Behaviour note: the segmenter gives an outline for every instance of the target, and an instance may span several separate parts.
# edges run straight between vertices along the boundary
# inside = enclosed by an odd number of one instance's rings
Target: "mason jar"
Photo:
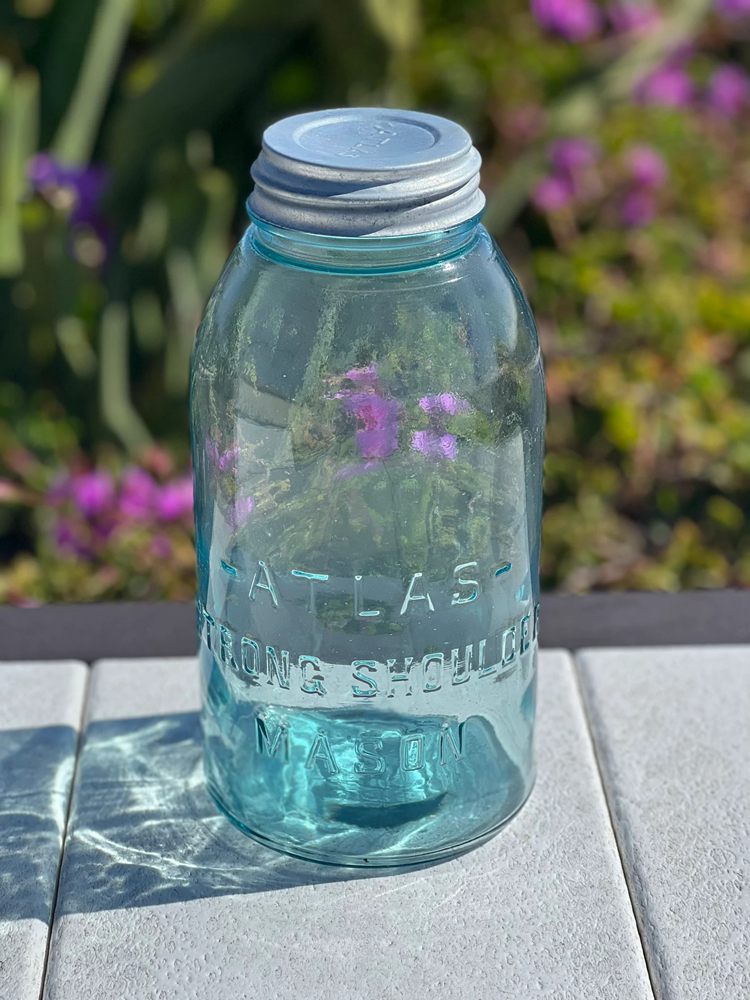
[[[532,786],[537,643],[539,626],[538,570],[545,396],[539,345],[530,309],[504,257],[481,224],[480,158],[464,128],[434,115],[382,109],[343,109],[289,117],[266,129],[248,204],[250,224],[230,258],[208,303],[192,357],[191,398],[198,578],[197,619],[204,690],[203,725],[207,784],[218,805],[237,826],[266,845],[303,858],[344,865],[389,866],[437,860],[475,846],[501,828],[522,806]]]

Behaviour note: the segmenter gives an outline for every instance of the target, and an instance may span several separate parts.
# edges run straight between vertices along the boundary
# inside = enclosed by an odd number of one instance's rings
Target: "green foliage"
[[[155,440],[172,452],[179,468],[187,464],[187,362],[201,308],[244,221],[243,203],[263,127],[278,116],[313,107],[352,103],[420,106],[457,118],[469,127],[483,153],[488,225],[502,243],[528,291],[539,322],[550,396],[543,579],[546,585],[578,590],[600,587],[673,588],[750,585],[750,295],[750,253],[745,236],[750,204],[748,111],[735,118],[707,109],[705,90],[717,66],[748,59],[743,23],[724,21],[703,2],[682,0],[648,32],[618,33],[610,29],[576,45],[541,29],[525,2],[418,0],[293,0],[272,7],[254,0],[46,0],[16,0],[0,19],[0,327],[4,333],[0,393],[0,546],[10,568],[0,572],[0,592],[8,599],[83,599],[139,593],[167,596],[186,593],[185,567],[153,573],[153,585],[130,584],[119,550],[103,549],[83,573],[54,548],[43,513],[45,492],[63,468],[98,462],[118,469],[138,461]],[[600,151],[567,204],[544,211],[534,207],[536,184],[549,170],[550,142],[571,135],[593,138]],[[624,224],[624,207],[631,186],[626,157],[636,143],[654,148],[666,163],[668,178],[655,194],[655,216],[639,225]],[[643,106],[632,89],[683,41],[694,43],[682,60],[698,92],[685,107]],[[47,151],[90,184],[92,163],[105,167],[110,178],[103,200],[82,219],[76,184],[31,184],[27,179],[34,152]],[[119,576],[98,588],[88,582],[109,565],[121,566]]]

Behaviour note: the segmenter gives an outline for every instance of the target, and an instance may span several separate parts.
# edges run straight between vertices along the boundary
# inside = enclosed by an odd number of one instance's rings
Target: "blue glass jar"
[[[464,129],[443,119],[411,112],[352,109],[289,118],[267,130],[249,205],[251,222],[212,294],[194,349],[191,390],[199,590],[197,607],[204,692],[205,769],[211,793],[222,810],[249,835],[278,850],[324,862],[365,866],[411,864],[453,855],[491,836],[522,806],[532,786],[544,397],[542,367],[533,318],[510,268],[480,223],[479,159]]]

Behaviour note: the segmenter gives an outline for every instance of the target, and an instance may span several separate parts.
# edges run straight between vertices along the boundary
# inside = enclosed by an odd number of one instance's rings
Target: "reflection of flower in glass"
[[[747,103],[750,95],[750,81],[747,75],[741,68],[731,65],[725,65],[717,69],[710,78],[707,91],[707,103],[712,109],[727,118],[736,117],[743,109]]]
[[[254,496],[236,497],[229,510],[229,522],[234,529],[238,529],[244,526],[255,508],[255,500]]]
[[[597,32],[601,23],[600,11],[591,0],[531,0],[532,13],[540,26],[549,31],[560,35],[570,41],[583,41]]]
[[[453,434],[442,433],[429,429],[414,432],[411,439],[411,445],[412,449],[430,457],[446,458],[453,461],[457,456],[457,439]]]
[[[355,383],[357,389],[344,389],[336,393],[334,398],[339,399],[347,412],[354,417],[357,424],[355,437],[361,456],[366,459],[385,459],[398,449],[398,422],[404,409],[399,402],[385,397],[380,391],[377,368],[375,363],[365,367],[352,369],[345,373],[344,378]]]
[[[419,405],[422,410],[429,414],[435,414],[444,413],[452,415],[466,412],[470,409],[470,405],[468,401],[457,396],[452,393],[443,393],[441,394],[424,396],[419,401]]]

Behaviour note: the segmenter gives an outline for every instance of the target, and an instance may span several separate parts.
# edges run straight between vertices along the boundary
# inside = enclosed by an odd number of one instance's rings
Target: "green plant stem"
[[[84,164],[89,161],[109,92],[130,27],[136,0],[101,0],[94,22],[78,79],[65,116],[60,124],[52,146],[53,152],[63,163]]]
[[[106,307],[102,316],[99,373],[100,406],[104,421],[128,450],[132,453],[152,443],[152,438],[144,422],[134,408],[130,399],[128,377],[129,368],[128,345],[128,315],[125,305],[114,302]]]

